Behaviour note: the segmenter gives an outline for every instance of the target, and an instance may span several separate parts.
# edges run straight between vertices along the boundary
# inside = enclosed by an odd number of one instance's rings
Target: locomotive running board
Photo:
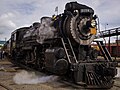
[[[70,64],[71,63],[78,63],[78,62],[75,55],[74,51],[72,47],[72,45],[69,39],[70,38],[65,39],[65,41],[62,37],[61,39],[62,43],[67,57]]]

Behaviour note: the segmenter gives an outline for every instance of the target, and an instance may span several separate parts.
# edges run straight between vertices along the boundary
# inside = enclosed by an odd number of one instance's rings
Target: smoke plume
[[[34,72],[29,72],[24,70],[18,73],[15,73],[17,74],[13,77],[13,81],[17,84],[34,84],[43,83],[56,81],[58,78],[58,76],[50,75],[49,76],[45,75],[44,75],[40,73],[39,74]]]

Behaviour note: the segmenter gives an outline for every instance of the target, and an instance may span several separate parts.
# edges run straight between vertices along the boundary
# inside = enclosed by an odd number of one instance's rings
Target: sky
[[[118,27],[120,26],[120,8],[119,3],[120,5],[120,0],[0,0],[0,40],[5,40],[6,37],[7,41],[10,37],[12,31],[13,32],[15,29],[26,26],[30,26],[31,24],[35,22],[39,22],[41,17],[46,16],[53,16],[51,15],[56,14],[55,9],[56,6],[58,6],[58,12],[59,14],[64,12],[65,4],[68,2],[72,1],[76,1],[82,4],[83,4],[87,5],[91,7],[95,10],[95,14],[99,17],[100,22],[100,26],[101,30],[105,30],[105,26],[107,30],[108,29]]]

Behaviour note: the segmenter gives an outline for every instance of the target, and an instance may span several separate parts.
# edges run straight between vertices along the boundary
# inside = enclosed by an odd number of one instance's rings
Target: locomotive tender
[[[96,41],[105,59],[101,60],[97,59],[97,53],[95,49],[91,47],[91,44],[94,40],[95,36],[97,32],[97,28],[96,15],[94,15],[94,11],[92,8],[85,5],[80,4],[76,2],[71,2],[66,4],[65,8],[64,13],[60,14],[56,16],[54,15],[51,17],[42,17],[40,23],[38,22],[33,23],[30,27],[26,27],[20,28],[11,33],[11,46],[10,53],[11,51],[12,62],[21,64],[26,66],[32,68],[36,69],[40,71],[50,72],[50,73],[62,76],[69,81],[70,81],[78,85],[82,85],[86,88],[111,88],[113,85],[113,78],[116,74],[116,69],[117,63],[111,59],[109,52],[107,50],[101,41]]]

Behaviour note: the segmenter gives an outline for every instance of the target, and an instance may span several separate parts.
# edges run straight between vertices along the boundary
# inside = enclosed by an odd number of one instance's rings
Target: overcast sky
[[[55,11],[55,7],[58,6],[59,8],[59,13],[62,13],[64,11],[64,7],[67,2],[74,1],[74,0],[0,0],[0,40],[5,40],[5,38],[9,39],[10,37],[11,32],[20,27],[25,26],[29,26],[34,22],[39,21],[42,16],[53,16],[51,15],[56,14]],[[101,30],[104,30],[106,25],[106,27],[107,29],[116,27],[120,26],[120,0],[76,0],[78,2],[87,5],[91,7],[95,10],[95,14],[99,16],[100,22]]]

